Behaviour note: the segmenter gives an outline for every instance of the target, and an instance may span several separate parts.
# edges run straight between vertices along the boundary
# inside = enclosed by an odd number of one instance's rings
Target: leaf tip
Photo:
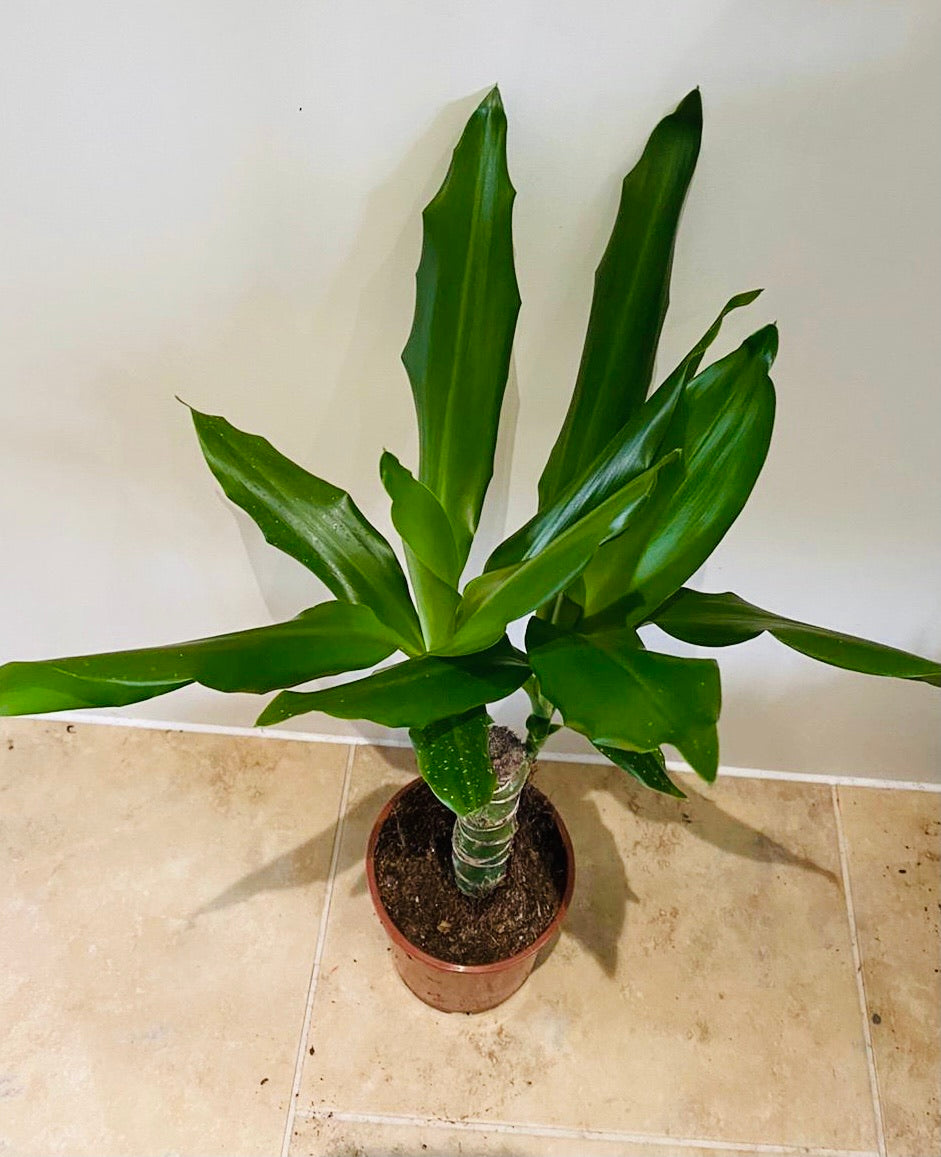
[[[772,365],[777,355],[779,344],[779,336],[777,326],[774,322],[765,326],[747,338],[745,344],[751,352],[765,361],[767,368]]]
[[[504,110],[501,94],[498,85],[494,84],[483,99],[478,107],[480,111],[487,112]]]
[[[675,110],[674,115],[678,120],[684,120],[701,127],[702,123],[702,102],[700,88],[696,86],[684,97]]]
[[[254,727],[269,727],[282,721],[285,717],[282,713],[279,704],[282,698],[282,694],[279,694],[269,703],[259,715],[255,721]]]

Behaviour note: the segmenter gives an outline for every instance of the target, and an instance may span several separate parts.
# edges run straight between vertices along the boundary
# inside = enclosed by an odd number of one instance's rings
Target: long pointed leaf
[[[162,647],[32,662],[13,662],[0,667],[0,716],[130,704],[152,698],[195,682],[219,691],[260,693],[294,685],[327,675],[374,666],[398,648],[397,638],[365,607],[330,601],[309,610],[288,622]]]
[[[402,357],[411,382],[419,426],[420,463],[419,478],[437,496],[451,520],[462,565],[466,558],[492,472],[498,425],[520,300],[513,261],[511,216],[514,193],[506,165],[506,120],[498,90],[494,88],[469,118],[440,191],[424,211],[424,241],[418,272],[414,323]]]
[[[563,489],[556,500],[495,549],[484,568],[487,572],[534,556],[560,533],[652,464],[664,440],[682,391],[695,375],[703,356],[717,335],[727,314],[754,301],[762,291],[752,290],[732,297],[725,305],[711,326],[657,390],[614,436],[601,453],[580,476]]]
[[[381,670],[363,679],[315,692],[284,692],[275,698],[258,719],[258,725],[268,725],[311,711],[321,711],[339,718],[366,719],[391,727],[424,727],[439,720],[506,697],[522,685],[531,673],[524,656],[504,639],[497,645],[477,654],[452,658],[425,655]]]
[[[597,271],[585,345],[572,400],[566,418],[539,483],[539,508],[546,509],[573,478],[577,478],[644,401],[650,384],[658,342],[669,299],[669,285],[676,234],[680,213],[699,153],[703,114],[697,89],[654,128],[640,161],[624,180],[618,212],[611,238]]]
[[[712,324],[676,369],[671,377],[678,376],[685,382],[690,381],[696,374],[704,356],[720,332],[723,321],[730,312],[749,305],[757,299],[764,290],[755,289],[737,294],[728,300]]]
[[[449,519],[435,495],[402,466],[394,455],[386,451],[381,458],[380,471],[384,487],[392,500],[392,520],[406,547],[406,559],[413,586],[426,647],[430,650],[440,646],[449,638],[460,596],[456,587],[461,568]]]
[[[419,654],[423,649],[420,626],[400,564],[385,538],[369,523],[346,492],[313,475],[280,453],[264,438],[241,431],[222,418],[190,410],[205,459],[227,496],[253,518],[269,543],[296,559],[318,576],[339,600],[367,605],[379,620],[396,632],[405,651]]]
[[[598,747],[650,753],[667,741],[677,747],[696,772],[709,782],[715,779],[718,763],[717,723],[721,699],[718,667],[713,660],[684,659],[653,653],[621,640],[617,635],[587,637],[563,631],[535,617],[528,625],[526,641],[530,661],[544,695],[559,709],[567,725],[587,736]]]
[[[438,721],[423,728],[411,728],[410,734],[421,775],[437,797],[456,814],[464,815],[485,805],[491,798],[496,782],[489,754],[489,719],[484,708],[476,708],[464,714]]]
[[[417,479],[390,452],[384,451],[380,464],[380,471],[383,484],[392,501],[391,519],[403,541],[428,570],[444,582],[456,587],[460,574],[460,565],[452,530],[446,513],[434,493]]]
[[[667,773],[665,761],[662,751],[658,748],[652,751],[639,752],[635,751],[624,751],[607,746],[595,744],[596,749],[618,767],[626,771],[640,782],[653,790],[678,798],[687,798],[685,794],[671,781]]]
[[[652,465],[664,438],[682,388],[678,384],[666,392],[658,391],[622,429],[583,474],[563,490],[557,499],[496,548],[485,565],[485,573],[502,569],[535,557],[554,542],[559,535],[569,529]]]
[[[659,472],[679,456],[677,450],[635,478],[575,524],[558,535],[534,557],[482,575],[468,583],[457,615],[454,634],[446,649],[451,654],[466,653],[489,645],[502,635],[507,625],[540,606],[565,589],[588,564],[601,543],[614,536],[620,535],[656,485]]]
[[[833,666],[873,675],[915,680],[941,687],[941,663],[894,648],[840,632],[786,618],[753,605],[730,592],[710,594],[684,588],[652,616],[652,621],[673,637],[695,644],[721,647],[747,641],[766,631],[787,646],[812,658]]]
[[[584,573],[586,630],[616,623],[636,624],[668,598],[709,557],[743,508],[764,463],[773,427],[775,396],[768,370],[777,349],[777,328],[769,325],[747,339],[736,351],[705,369],[686,386],[660,450],[682,447],[682,470],[665,479],[630,535],[603,546]]]

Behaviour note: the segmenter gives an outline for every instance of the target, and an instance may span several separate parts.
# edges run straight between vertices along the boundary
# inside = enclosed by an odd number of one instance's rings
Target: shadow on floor
[[[327,880],[336,836],[336,825],[332,824],[318,834],[237,881],[191,915],[195,918],[242,902],[260,893],[304,886]],[[362,823],[369,827],[392,793],[387,785],[370,793],[346,812],[346,826]],[[338,875],[350,868],[361,864],[364,852],[354,841],[342,841],[337,868]],[[365,887],[365,873],[361,887]]]
[[[645,824],[677,826],[723,853],[770,865],[782,865],[821,876],[837,887],[842,887],[837,874],[783,845],[759,829],[729,814],[707,797],[684,784],[688,799],[682,800],[654,793],[602,766],[596,773],[585,775],[586,767],[579,768],[583,789],[573,795],[571,779],[565,787],[564,818],[577,848],[591,849],[590,893],[577,887],[575,901],[565,923],[565,932],[579,942],[597,961],[607,975],[615,974],[618,963],[618,946],[622,938],[630,905],[641,901],[629,882],[629,860],[603,819],[593,794],[602,789]],[[551,795],[551,782],[542,784]]]
[[[616,973],[619,947],[630,905],[642,900],[631,888],[623,850],[605,823],[592,793],[602,790],[614,796],[620,804],[646,824],[676,825],[722,852],[761,863],[786,866],[820,875],[839,887],[838,876],[721,809],[715,802],[686,785],[688,799],[680,800],[651,792],[603,767],[586,776],[584,764],[579,769],[583,790],[573,793],[568,782],[563,815],[577,848],[591,848],[590,892],[579,888],[565,924],[565,932],[579,942],[597,961],[607,975]],[[336,825],[330,825],[318,834],[241,879],[192,914],[191,919],[237,904],[263,892],[299,887],[327,879],[336,833]],[[362,798],[346,812],[345,827],[367,831],[394,789],[386,784]],[[337,867],[338,876],[354,869],[358,872],[351,890],[353,895],[365,891],[365,874],[362,868],[364,848],[356,840],[343,840]],[[390,748],[386,754],[391,768],[399,771],[408,754]],[[536,780],[551,793],[550,775]]]

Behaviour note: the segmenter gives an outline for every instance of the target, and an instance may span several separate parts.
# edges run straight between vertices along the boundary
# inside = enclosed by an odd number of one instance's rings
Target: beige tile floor
[[[521,991],[502,1007],[476,1017],[448,1016],[423,1007],[397,980],[365,890],[361,853],[373,817],[392,790],[415,772],[403,750],[34,720],[0,721],[0,1154],[352,1155],[433,1154],[718,1157],[769,1154],[935,1157],[941,1150],[938,865],[941,794],[727,778],[710,789],[691,782],[686,803],[653,796],[598,765],[545,763],[538,778],[569,824],[579,865],[576,895],[563,938]]]

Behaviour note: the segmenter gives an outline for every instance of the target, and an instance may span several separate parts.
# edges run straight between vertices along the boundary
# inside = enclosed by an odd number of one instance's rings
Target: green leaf
[[[482,575],[468,583],[456,618],[454,635],[447,645],[449,653],[465,653],[489,645],[502,635],[507,625],[538,607],[566,588],[588,564],[602,542],[621,533],[655,486],[660,470],[679,455],[676,451],[638,476],[550,542],[534,557]]]
[[[614,229],[598,269],[583,354],[570,407],[539,484],[539,509],[548,507],[572,479],[577,478],[644,401],[651,380],[660,333],[667,308],[674,246],[680,213],[699,153],[703,113],[698,89],[693,91],[655,128],[637,165],[625,178]]]
[[[744,506],[765,460],[773,426],[776,396],[768,372],[777,348],[777,328],[768,325],[747,339],[736,351],[707,368],[686,385],[660,449],[682,448],[682,470],[671,470],[632,530],[632,534],[602,547],[584,574],[586,630],[642,621],[708,559]]]
[[[665,386],[678,377],[684,384],[690,381],[695,375],[704,356],[721,330],[722,323],[727,315],[734,310],[747,306],[757,299],[764,290],[756,289],[735,295],[726,303],[713,323],[666,381]]]
[[[277,451],[266,439],[239,430],[221,417],[207,415],[190,408],[205,460],[229,499],[252,517],[269,543],[290,555],[318,576],[339,600],[367,605],[381,622],[397,633],[403,651],[419,654],[423,649],[420,626],[401,566],[387,541],[364,517],[348,493],[311,474]]]
[[[423,213],[424,239],[418,272],[414,323],[402,357],[411,382],[419,426],[420,480],[438,497],[451,522],[461,564],[465,562],[492,472],[499,419],[520,300],[513,261],[511,216],[515,192],[509,180],[506,159],[506,120],[498,90],[494,88],[471,116],[456,148],[444,184]]]
[[[320,711],[339,718],[366,719],[391,727],[424,727],[439,720],[506,697],[523,684],[531,674],[525,656],[505,640],[481,653],[460,657],[422,656],[381,670],[362,679],[316,692],[285,692],[276,697],[258,719],[258,725],[270,725],[309,711]]]
[[[527,749],[532,753],[537,753],[549,737],[562,729],[560,724],[551,723],[549,718],[533,713],[528,716],[525,724],[527,733]]]
[[[582,474],[563,489],[558,498],[497,547],[488,559],[484,569],[485,573],[499,570],[536,557],[562,534],[625,486],[651,467],[662,444],[681,391],[681,385],[677,383],[668,391],[658,391],[618,433]]]
[[[662,751],[658,748],[652,751],[641,752],[620,750],[612,747],[595,744],[596,749],[618,767],[626,771],[647,787],[659,792],[678,798],[687,798],[685,794],[671,781],[667,773],[665,760]]]
[[[0,667],[0,716],[130,704],[152,698],[194,682],[225,692],[265,692],[302,683],[321,676],[370,667],[398,649],[397,638],[365,607],[330,601],[310,609],[288,622],[167,646],[105,654],[29,662],[12,662]]]
[[[666,742],[676,746],[696,772],[709,782],[715,779],[718,765],[718,739],[716,726],[721,702],[718,666],[712,660],[686,659],[649,652],[636,645],[633,631],[588,637],[562,631],[539,618],[530,619],[525,640],[531,665],[547,698],[559,709],[567,726],[587,736],[598,747],[650,753]]]
[[[650,467],[662,445],[683,390],[694,375],[704,354],[720,330],[723,319],[731,311],[751,303],[763,291],[753,290],[735,296],[728,301],[709,329],[658,389],[611,439],[600,453],[579,476],[569,483],[552,503],[496,548],[485,565],[485,571],[495,570],[534,556],[557,536],[639,474]]]
[[[753,290],[735,296],[728,301],[710,328],[659,388],[613,437],[598,456],[579,477],[568,484],[550,506],[537,514],[524,526],[495,550],[486,564],[485,570],[495,569],[534,555],[557,535],[651,465],[663,443],[683,390],[694,376],[704,354],[720,330],[722,321],[728,313],[755,300],[762,290]]]
[[[420,773],[437,798],[458,815],[465,815],[485,805],[491,798],[496,782],[489,755],[489,719],[484,708],[476,708],[466,713],[437,721],[423,728],[412,728],[409,733],[415,750]]]
[[[435,495],[402,466],[394,455],[387,451],[381,456],[380,471],[384,487],[392,500],[392,520],[406,547],[406,558],[415,593],[425,644],[429,650],[441,645],[449,638],[460,596],[456,587],[461,568],[449,519]]]
[[[392,521],[403,541],[428,570],[444,582],[455,587],[460,576],[460,565],[451,526],[446,513],[435,495],[406,469],[392,453],[385,451],[381,457],[380,470],[383,484],[392,501]]]
[[[722,647],[750,640],[767,631],[785,645],[812,658],[837,667],[873,675],[915,680],[941,687],[941,663],[890,647],[836,631],[786,618],[759,608],[730,592],[711,594],[683,588],[651,617],[651,621],[673,637],[693,644]]]

